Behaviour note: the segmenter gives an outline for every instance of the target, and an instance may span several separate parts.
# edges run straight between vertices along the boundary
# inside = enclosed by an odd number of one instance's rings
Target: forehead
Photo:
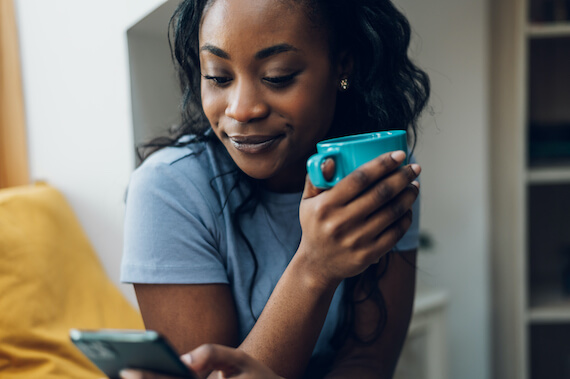
[[[309,45],[326,47],[326,32],[309,20],[305,7],[296,2],[289,0],[215,0],[211,6],[207,8],[202,20],[199,36],[200,46],[208,42],[224,49],[230,49],[245,45],[252,48],[263,48],[278,43],[287,43],[296,45]]]

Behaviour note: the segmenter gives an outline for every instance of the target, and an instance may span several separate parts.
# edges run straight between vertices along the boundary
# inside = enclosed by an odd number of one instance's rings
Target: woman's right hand
[[[305,188],[300,207],[300,219],[302,230],[302,238],[297,254],[304,259],[304,265],[316,279],[327,285],[338,283],[343,279],[360,274],[390,251],[405,233],[412,223],[411,208],[419,193],[419,184],[415,180],[422,169],[416,164],[399,167],[406,157],[403,151],[384,154],[358,168],[329,190],[324,191],[314,187],[307,176]]]
[[[181,357],[182,361],[202,378],[217,378],[250,379],[283,379],[262,363],[240,350],[221,345],[213,344],[204,344]],[[121,371],[121,379],[174,379],[175,378],[150,372],[129,369]]]
[[[217,369],[220,373],[219,378],[252,379],[283,379],[262,363],[241,350],[219,345],[211,344],[207,344],[199,347],[182,357],[183,361],[192,369],[200,374],[207,374]]]

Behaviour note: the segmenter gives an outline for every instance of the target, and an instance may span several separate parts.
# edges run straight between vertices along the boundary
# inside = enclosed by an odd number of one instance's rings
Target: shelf
[[[530,301],[530,308],[528,314],[528,320],[532,323],[545,323],[566,322],[570,322],[570,295],[565,295],[555,286],[546,286],[539,289],[533,290]]]
[[[562,166],[534,167],[530,168],[527,172],[526,180],[528,184],[534,184],[538,185],[543,184],[570,184],[570,165],[564,165]]]
[[[557,23],[532,24],[528,25],[526,31],[527,35],[531,38],[549,38],[566,37],[570,37],[570,22],[561,22]]]

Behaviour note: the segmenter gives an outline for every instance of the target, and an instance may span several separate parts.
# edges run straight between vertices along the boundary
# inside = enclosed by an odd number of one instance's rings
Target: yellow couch
[[[68,335],[70,328],[118,328],[143,329],[143,324],[139,312],[133,308],[107,276],[98,258],[68,203],[59,191],[46,184],[38,184],[0,190],[0,379],[35,378],[99,378],[105,376],[79,352],[70,341]]]

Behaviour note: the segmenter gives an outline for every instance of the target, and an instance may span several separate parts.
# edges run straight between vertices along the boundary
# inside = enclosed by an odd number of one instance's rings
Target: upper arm
[[[229,280],[224,265],[225,257],[219,246],[219,235],[222,229],[217,221],[217,199],[214,192],[203,190],[211,188],[207,174],[193,167],[191,179],[178,165],[169,163],[179,158],[168,155],[184,153],[162,150],[155,160],[146,161],[132,176],[127,197],[127,204],[125,217],[124,250],[122,261],[121,278],[124,282],[135,283],[137,298],[146,327],[163,333],[182,354],[205,342],[233,345],[237,343],[237,318],[232,294],[227,284]],[[189,157],[185,165],[198,166],[198,161]]]
[[[396,366],[408,329],[413,308],[413,302],[415,289],[416,263],[417,250],[410,250],[397,253],[391,255],[388,268],[377,284],[382,293],[387,311],[387,320],[381,335],[372,345],[365,345],[349,337],[339,352],[332,371],[328,378],[342,378],[353,377],[358,372],[358,377],[391,378]],[[368,336],[377,325],[378,315],[377,309],[370,299],[356,305],[355,312],[355,318],[356,332],[362,336]],[[362,298],[362,293],[355,293],[355,299]]]
[[[146,328],[158,331],[167,337],[180,354],[185,353],[204,343],[214,343],[232,346],[236,346],[238,342],[238,335],[237,318],[232,294],[227,284],[212,284],[190,285],[168,284],[134,284],[137,298]]]

